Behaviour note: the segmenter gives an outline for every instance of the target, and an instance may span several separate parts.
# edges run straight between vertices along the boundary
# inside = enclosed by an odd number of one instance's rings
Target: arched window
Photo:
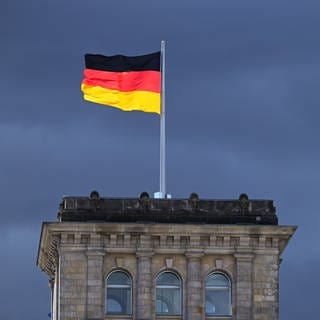
[[[126,273],[122,271],[114,271],[107,277],[106,286],[106,314],[132,314],[132,281],[130,276]]]
[[[228,277],[221,273],[212,273],[207,277],[206,282],[205,292],[206,302],[205,308],[206,312],[206,315],[211,316],[232,316],[231,299],[231,283]]]
[[[156,313],[159,315],[181,315],[181,281],[179,277],[175,273],[169,272],[163,272],[157,277],[156,284]]]

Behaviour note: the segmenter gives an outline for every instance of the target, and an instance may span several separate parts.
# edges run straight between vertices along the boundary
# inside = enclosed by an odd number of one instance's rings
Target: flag
[[[150,54],[139,56],[125,56],[121,55],[107,56],[92,54],[85,54],[85,63],[84,78],[81,84],[81,89],[84,95],[84,99],[88,101],[118,108],[125,111],[131,111],[136,110],[160,114],[160,89],[161,85],[160,66],[160,52],[156,52]]]

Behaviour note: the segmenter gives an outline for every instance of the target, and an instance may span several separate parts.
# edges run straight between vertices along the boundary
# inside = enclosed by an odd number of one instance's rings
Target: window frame
[[[156,276],[155,281],[155,316],[158,317],[168,317],[173,318],[182,316],[182,304],[183,298],[182,300],[183,292],[183,284],[181,276],[175,271],[171,270],[163,270]],[[179,312],[177,313],[158,313],[157,306],[158,297],[157,292],[158,294],[158,289],[179,289],[179,304],[178,308]],[[173,275],[178,279],[179,283],[179,285],[158,285],[158,281],[161,276],[165,274],[166,273],[168,273]]]
[[[204,291],[204,305],[205,317],[212,318],[232,318],[233,314],[232,301],[232,284],[231,277],[227,274],[225,272],[219,271],[214,271],[210,273],[209,273],[205,279]],[[215,274],[223,276],[227,281],[228,283],[228,304],[229,314],[219,314],[207,313],[207,290],[210,290],[209,288],[211,287],[211,290],[215,287],[213,286],[208,286],[207,282],[208,284],[209,277],[215,275]],[[216,290],[220,290],[217,288],[220,286],[216,286]],[[220,289],[222,289],[221,286]]]
[[[128,271],[121,269],[117,269],[112,271],[105,277],[105,312],[104,312],[106,316],[132,316],[133,314],[133,280],[131,275]],[[130,312],[109,312],[107,307],[108,305],[108,290],[109,288],[116,289],[121,289],[130,288],[130,295],[129,299],[130,307]],[[110,277],[110,276],[115,273],[122,273],[126,275],[129,279],[130,281],[130,285],[108,285],[108,281]]]

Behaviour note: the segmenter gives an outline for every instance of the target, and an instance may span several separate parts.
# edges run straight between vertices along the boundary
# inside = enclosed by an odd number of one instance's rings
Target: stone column
[[[253,265],[253,261],[254,255],[250,253],[235,253],[236,263],[236,267],[237,271],[236,278],[236,291],[235,295],[236,299],[236,320],[252,320],[253,298],[252,289]]]
[[[152,257],[153,253],[149,251],[139,251],[136,253],[137,259],[137,276],[136,293],[137,291],[136,300],[136,308],[137,320],[148,320],[152,319],[152,280],[151,269]]]
[[[87,305],[86,309],[87,311],[87,319],[91,319],[100,320],[104,319],[104,289],[103,268],[104,252],[98,251],[93,251],[89,250],[86,254],[87,254],[87,299],[86,303]]]
[[[187,261],[187,270],[186,293],[186,320],[201,320],[203,311],[202,290],[201,267],[201,257],[204,255],[201,253],[192,253],[186,253]]]

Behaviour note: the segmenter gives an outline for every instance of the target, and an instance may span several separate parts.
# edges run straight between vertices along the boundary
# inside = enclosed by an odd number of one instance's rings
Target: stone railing
[[[92,192],[90,197],[64,197],[60,206],[58,217],[61,221],[94,221],[117,222],[144,222],[167,223],[197,223],[220,224],[247,224],[270,225],[277,225],[278,221],[273,204],[273,200],[250,200],[246,194],[241,194],[238,200],[209,200],[201,199],[194,193],[190,195],[189,199],[156,199],[150,198],[146,192],[142,193],[139,198],[101,198],[97,192]]]

